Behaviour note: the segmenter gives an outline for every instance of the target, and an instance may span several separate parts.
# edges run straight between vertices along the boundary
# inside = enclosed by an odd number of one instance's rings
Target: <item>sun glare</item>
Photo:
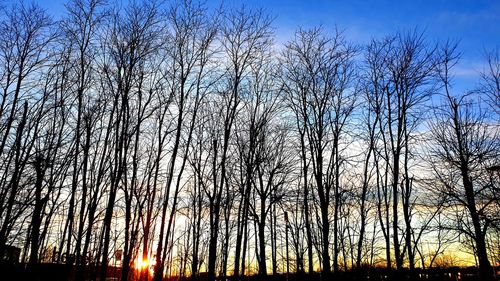
[[[149,268],[155,264],[155,259],[150,257],[143,258],[139,256],[135,262],[135,268],[138,270],[146,269]]]

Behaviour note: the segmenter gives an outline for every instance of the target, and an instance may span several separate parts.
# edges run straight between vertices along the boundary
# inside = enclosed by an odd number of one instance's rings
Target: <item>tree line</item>
[[[320,272],[325,281],[342,271],[372,267],[387,267],[396,273],[445,265],[449,250],[467,252],[478,267],[481,280],[495,280],[492,266],[500,263],[500,129],[500,63],[498,49],[486,51],[485,66],[468,92],[455,92],[453,74],[461,56],[456,42],[430,42],[418,28],[373,39],[363,47],[349,42],[344,31],[320,27],[309,29],[299,28],[285,44],[276,43],[273,18],[264,11],[245,8],[211,8],[197,1],[186,0],[168,4],[151,1],[133,1],[123,6],[101,0],[70,0],[60,21],[35,4],[20,3],[1,8],[0,31],[0,256],[5,256],[8,244],[21,248],[21,260],[28,270],[43,262],[66,263],[69,277],[79,280],[104,280],[111,265],[121,265],[121,280],[162,280],[167,276],[199,278],[206,271],[208,280],[257,274],[263,276],[287,272],[305,275]]]

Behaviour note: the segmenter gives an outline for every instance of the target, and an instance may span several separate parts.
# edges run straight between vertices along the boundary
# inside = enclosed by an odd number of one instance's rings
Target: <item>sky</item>
[[[485,67],[484,51],[500,48],[500,0],[363,0],[225,0],[224,4],[231,8],[236,8],[243,4],[250,8],[262,8],[275,18],[273,23],[276,33],[276,40],[278,44],[283,43],[292,38],[294,32],[298,27],[309,28],[322,25],[325,30],[337,28],[343,31],[348,40],[355,44],[364,45],[374,38],[379,38],[396,32],[416,29],[425,33],[427,39],[431,42],[450,40],[458,41],[462,59],[455,69],[455,86],[457,91],[464,91],[478,85],[478,72]],[[65,0],[33,0],[57,18],[63,14]],[[207,4],[213,8],[222,3],[218,0],[206,0]]]

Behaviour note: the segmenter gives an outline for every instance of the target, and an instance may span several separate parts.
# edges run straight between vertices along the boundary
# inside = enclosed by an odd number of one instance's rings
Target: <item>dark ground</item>
[[[472,267],[467,268],[451,267],[453,268],[437,269],[416,270],[412,279],[408,271],[403,271],[397,277],[394,271],[389,271],[385,269],[367,268],[368,269],[344,272],[331,277],[330,280],[349,281],[360,281],[364,280],[377,281],[402,281],[406,280],[417,281],[423,280],[430,281],[456,281],[460,280],[467,281],[481,281],[478,277],[476,268]],[[48,264],[41,264],[29,271],[25,267],[23,264],[13,265],[0,264],[0,281],[22,281],[26,280],[33,281],[65,281],[68,268],[62,264]],[[311,281],[321,280],[321,275],[316,273],[311,276],[306,274],[291,274],[288,276],[284,274],[263,277],[257,276],[252,276],[242,277],[241,280],[248,281]],[[119,280],[119,278],[113,278],[120,276],[120,268],[110,267],[108,272],[109,280]],[[198,280],[202,281],[206,280],[206,274],[201,273]],[[169,281],[180,280],[180,278],[170,278]],[[500,268],[496,267],[495,270],[500,274]],[[191,280],[191,278],[182,278],[183,281]],[[500,280],[500,276],[497,276],[497,280]]]

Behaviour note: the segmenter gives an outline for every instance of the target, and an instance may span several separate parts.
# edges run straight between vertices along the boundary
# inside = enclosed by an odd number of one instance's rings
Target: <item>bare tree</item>
[[[314,29],[309,31],[299,30],[294,40],[288,43],[283,54],[285,92],[289,95],[290,102],[298,121],[304,128],[307,143],[302,143],[305,145],[312,162],[312,168],[321,211],[322,249],[322,261],[324,278],[329,278],[331,270],[329,249],[330,241],[330,222],[329,218],[330,206],[330,193],[333,187],[334,197],[334,243],[334,270],[338,271],[338,222],[340,206],[340,176],[343,160],[341,154],[340,142],[343,136],[344,126],[353,109],[354,99],[347,92],[353,73],[352,60],[356,50],[347,44],[341,34],[337,32],[334,37],[325,37],[321,29]]]
[[[213,166],[212,177],[212,189],[207,193],[210,209],[210,235],[208,265],[209,280],[215,280],[215,269],[217,250],[217,238],[219,231],[219,220],[222,195],[227,178],[226,164],[233,126],[241,100],[242,90],[245,85],[245,79],[252,65],[259,61],[257,57],[270,47],[271,40],[270,19],[261,11],[249,11],[242,9],[226,15],[221,32],[221,43],[227,70],[224,73],[224,88],[216,100],[223,106],[216,109],[217,113],[213,116],[218,120],[222,120],[220,125],[214,128],[217,133],[212,136],[212,161]],[[239,272],[239,266],[241,239],[237,237],[235,259],[234,273],[237,279]]]
[[[169,89],[175,102],[177,112],[174,142],[168,165],[166,184],[167,189],[164,200],[162,209],[159,242],[156,254],[155,280],[162,280],[164,264],[167,255],[171,250],[173,241],[170,237],[174,232],[173,226],[181,184],[181,178],[187,162],[194,128],[197,124],[197,116],[199,108],[206,93],[211,89],[212,77],[208,73],[213,59],[214,51],[212,47],[217,31],[214,24],[216,20],[207,13],[204,6],[185,0],[180,6],[173,5],[168,13],[168,17],[173,27],[168,39],[169,43],[172,44],[172,49],[166,51],[170,64],[166,72],[169,82]],[[169,205],[170,189],[175,175],[176,178],[171,206],[171,211],[166,225],[165,223],[167,218],[166,212]],[[177,153],[183,153],[178,170],[175,170],[178,159]],[[167,229],[165,233],[165,224]]]
[[[365,117],[366,131],[366,137],[367,150],[364,157],[362,177],[362,185],[360,198],[361,202],[359,211],[360,217],[360,227],[357,248],[356,267],[360,268],[363,256],[363,245],[365,238],[367,219],[369,208],[368,203],[368,199],[370,191],[369,188],[372,184],[373,172],[373,160],[376,148],[377,142],[379,138],[379,133],[378,129],[381,115],[382,103],[381,105],[383,87],[380,83],[380,69],[373,64],[377,64],[377,54],[371,53],[371,49],[367,55],[366,62],[369,65],[368,72],[364,78],[366,81],[362,89],[365,95],[365,99],[366,113]]]
[[[384,95],[383,107],[380,111],[380,128],[383,139],[383,148],[386,165],[385,175],[390,174],[390,183],[392,191],[392,217],[393,245],[397,271],[402,270],[403,262],[399,237],[400,228],[399,223],[399,212],[402,211],[405,225],[405,231],[404,235],[405,247],[403,251],[407,251],[410,270],[414,269],[414,253],[412,245],[411,206],[412,184],[410,170],[410,164],[412,153],[411,143],[413,132],[422,119],[418,112],[433,91],[433,79],[436,65],[435,54],[435,48],[429,48],[426,44],[422,34],[415,31],[372,42],[370,50],[374,61],[368,66],[379,69],[371,71],[377,75],[377,85]],[[402,205],[401,211],[398,205],[401,199]],[[383,231],[387,240],[388,231]],[[385,179],[381,182],[388,183]]]
[[[444,46],[442,53],[442,62],[439,73],[444,89],[444,105],[437,109],[435,121],[431,123],[430,132],[433,141],[430,148],[431,154],[434,158],[432,168],[440,183],[440,192],[467,211],[471,225],[464,227],[457,225],[457,229],[474,241],[475,252],[479,262],[479,272],[481,280],[494,280],[494,274],[488,257],[485,238],[488,229],[495,221],[495,215],[488,212],[496,202],[491,196],[493,192],[483,180],[487,166],[494,161],[498,161],[500,144],[498,124],[489,124],[483,111],[472,101],[470,94],[456,97],[451,94],[451,87],[450,70],[458,59],[453,46]]]
[[[144,104],[148,104],[148,100],[142,100],[142,96],[144,77],[144,66],[153,52],[157,49],[158,24],[157,7],[154,3],[150,5],[138,5],[132,4],[125,9],[122,14],[116,13],[112,21],[113,27],[109,35],[107,49],[107,56],[103,64],[103,81],[105,88],[113,97],[112,110],[116,115],[110,117],[112,132],[114,138],[110,169],[110,185],[107,205],[103,222],[102,235],[102,257],[100,278],[105,280],[108,262],[111,223],[119,187],[123,187],[126,197],[126,202],[125,246],[122,275],[127,276],[130,267],[131,253],[129,247],[130,239],[134,240],[134,235],[130,236],[131,218],[131,207],[130,202],[132,195],[128,193],[128,162],[130,158],[126,157],[130,152],[133,156],[133,149],[132,145],[136,130],[140,130],[140,126],[144,113]],[[138,124],[133,125],[132,114],[136,115],[138,119]],[[134,98],[134,93],[139,93],[137,103]],[[138,108],[131,107],[138,103]]]
[[[69,113],[63,99],[68,98],[66,91],[68,81],[65,77],[68,71],[69,66],[68,53],[63,49],[61,54],[54,54],[54,64],[46,71],[46,75],[43,80],[42,92],[36,95],[40,98],[34,102],[31,116],[30,125],[34,143],[34,152],[29,161],[33,168],[35,176],[33,185],[34,193],[33,211],[31,217],[29,237],[26,242],[30,244],[29,266],[33,266],[39,262],[40,247],[47,231],[43,231],[42,222],[48,223],[52,218],[49,214],[45,215],[49,199],[57,187],[58,181],[64,180],[71,162],[64,152],[69,151],[68,146],[68,136],[71,136],[67,120]]]
[[[480,91],[487,95],[488,99],[487,101],[496,113],[498,114],[500,110],[500,57],[498,48],[486,53],[486,57],[487,63],[486,69],[481,73],[482,83]]]
[[[80,208],[75,250],[76,251],[75,262],[79,267],[78,277],[83,278],[82,247],[84,240],[85,214],[87,209],[88,185],[89,154],[91,137],[93,128],[89,117],[91,100],[89,92],[94,82],[93,70],[95,70],[96,42],[96,36],[98,25],[102,18],[102,13],[99,9],[103,2],[93,1],[74,1],[67,4],[67,18],[60,23],[67,42],[63,42],[70,53],[71,66],[69,77],[75,86],[68,87],[67,91],[72,93],[76,99],[76,123],[74,135],[74,153],[71,158],[73,163],[71,191],[68,214],[65,229],[67,235],[66,248],[66,255],[71,255],[71,250],[76,209],[77,188],[79,187],[81,176],[81,196],[82,200]],[[86,135],[82,142],[82,135]],[[68,259],[69,266],[72,259]],[[81,157],[80,152],[84,153]]]
[[[35,94],[37,89],[33,83],[37,81],[35,77],[46,64],[49,57],[48,47],[55,37],[52,31],[52,20],[41,8],[35,5],[18,4],[7,8],[0,23],[2,42],[0,47],[2,68],[1,77],[2,98],[0,104],[0,157],[2,157],[2,182],[0,194],[0,215],[1,219],[0,234],[0,255],[3,255],[4,247],[9,239],[10,232],[17,219],[24,212],[23,207],[15,211],[17,202],[21,202],[19,197],[23,186],[23,173],[27,166],[35,140],[30,133],[35,125],[27,124],[31,106],[30,105],[32,98],[36,98]]]

